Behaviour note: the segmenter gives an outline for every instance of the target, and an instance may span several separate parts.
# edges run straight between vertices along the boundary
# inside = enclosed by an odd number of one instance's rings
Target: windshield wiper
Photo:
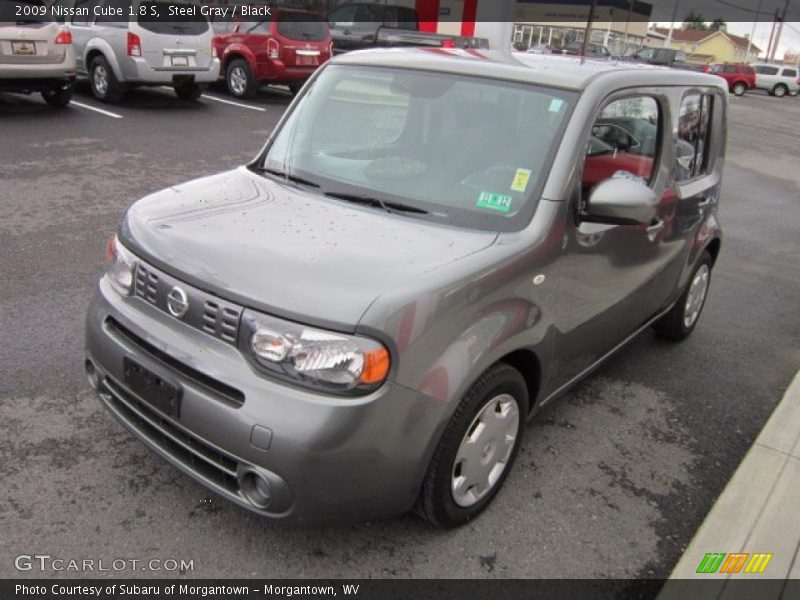
[[[326,196],[354,203],[375,207],[379,207],[388,212],[412,213],[417,214],[429,214],[428,211],[414,206],[390,201],[385,201],[378,198],[363,195],[333,192],[325,192]]]
[[[272,175],[286,180],[291,182],[316,188],[320,188],[320,185],[315,182],[309,180],[280,170],[263,167],[258,167],[257,171],[268,173]]]

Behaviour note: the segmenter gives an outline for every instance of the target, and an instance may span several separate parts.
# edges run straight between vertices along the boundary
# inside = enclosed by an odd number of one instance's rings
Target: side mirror
[[[642,182],[635,179],[625,177],[623,178],[610,178],[596,185],[590,194],[586,207],[584,217],[590,221],[620,224],[648,224],[655,218],[658,199],[652,189]]]

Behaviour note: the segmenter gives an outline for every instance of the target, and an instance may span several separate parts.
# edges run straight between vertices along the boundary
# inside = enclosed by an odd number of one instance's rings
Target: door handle
[[[647,237],[651,242],[655,241],[657,234],[664,229],[665,225],[664,221],[656,217],[653,222],[646,228]]]
[[[707,207],[711,205],[712,203],[712,199],[711,197],[707,197],[701,201],[697,204],[698,209],[702,209]]]

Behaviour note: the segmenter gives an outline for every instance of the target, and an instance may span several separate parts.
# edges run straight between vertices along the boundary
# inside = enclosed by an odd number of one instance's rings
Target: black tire
[[[782,84],[778,84],[773,88],[772,93],[773,95],[780,98],[784,96],[788,93],[788,89],[786,85]]]
[[[229,94],[237,98],[252,98],[256,93],[258,89],[258,84],[250,67],[246,60],[242,59],[234,59],[228,65],[226,71],[226,86]]]
[[[64,108],[69,104],[72,98],[74,89],[74,85],[70,85],[67,87],[60,86],[46,91],[41,92],[43,100],[50,106],[54,108]]]
[[[528,395],[525,380],[517,370],[503,363],[497,363],[482,375],[463,398],[447,425],[430,462],[415,509],[420,516],[435,525],[445,528],[457,527],[476,517],[488,506],[503,484],[512,467],[519,449],[524,430],[528,406]],[[479,500],[470,506],[461,506],[456,503],[451,488],[456,466],[455,461],[461,444],[479,414],[500,394],[508,394],[515,402],[519,419],[517,432],[510,455],[506,460],[504,469],[497,479]]]
[[[199,84],[195,82],[186,82],[175,86],[174,90],[178,98],[184,101],[191,102],[197,101],[201,96],[203,92],[203,87]]]
[[[708,252],[704,252],[698,261],[680,297],[671,310],[654,324],[653,328],[659,336],[674,341],[682,341],[690,335],[699,320],[707,296],[713,264],[713,260]],[[687,307],[687,303],[690,299],[690,293],[694,281],[701,269],[705,269],[707,278],[704,292],[699,304],[698,311],[692,322],[687,324],[685,319]]]
[[[109,103],[115,103],[121,100],[125,92],[125,87],[119,82],[107,61],[103,56],[96,56],[91,62],[89,73],[90,84],[93,95],[102,102]],[[102,79],[106,82],[104,86],[100,84],[100,69],[103,73]]]
[[[738,82],[733,85],[732,90],[735,96],[743,96],[747,90],[747,86],[742,82]]]

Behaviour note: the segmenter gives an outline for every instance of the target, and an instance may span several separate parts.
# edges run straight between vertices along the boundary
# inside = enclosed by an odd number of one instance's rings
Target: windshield
[[[300,100],[267,151],[261,168],[319,186],[319,194],[357,196],[410,207],[409,215],[464,227],[504,232],[522,228],[531,217],[561,131],[576,94],[535,86],[474,77],[410,70],[334,65],[327,67]]]

